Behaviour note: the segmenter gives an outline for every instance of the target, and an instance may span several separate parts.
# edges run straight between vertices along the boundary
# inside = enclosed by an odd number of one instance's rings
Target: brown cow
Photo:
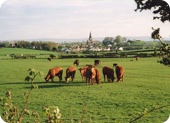
[[[92,86],[95,82],[95,80],[98,85],[100,82],[100,74],[98,70],[94,67],[90,67],[88,66],[86,70],[86,75],[85,73],[86,77],[86,81],[87,85],[89,82]]]
[[[79,60],[75,60],[73,64],[77,66],[79,66]]]
[[[114,72],[113,68],[106,66],[105,67],[104,66],[102,70],[104,78],[104,83],[106,81],[105,76],[107,76],[107,81],[109,82],[113,82],[115,78],[114,76]]]
[[[94,60],[94,65],[97,66],[95,65],[100,65],[101,67],[101,61],[99,60]]]
[[[54,80],[52,79],[56,76],[60,77],[59,78],[60,83],[62,79],[63,69],[62,68],[58,66],[59,67],[57,67],[50,69],[49,69],[48,73],[45,78],[44,78],[46,82],[48,82],[50,78],[53,82]]]
[[[94,81],[96,76],[96,72],[94,67],[87,67],[86,72],[86,84],[90,83],[92,86],[94,83]]]
[[[80,73],[82,77],[82,82],[86,76],[86,69],[89,67],[87,66],[86,66],[82,68],[79,68]]]
[[[75,66],[71,66],[67,68],[66,71],[66,75],[65,79],[67,83],[68,83],[70,76],[71,78],[73,83],[75,77],[76,69],[76,67]]]
[[[98,84],[100,84],[100,74],[99,70],[95,68],[96,73],[96,77],[95,77],[97,85]]]
[[[118,64],[113,64],[113,65],[115,68],[115,70],[117,78],[117,82],[118,82],[122,81],[123,83],[124,71],[124,67],[122,66],[116,65]]]

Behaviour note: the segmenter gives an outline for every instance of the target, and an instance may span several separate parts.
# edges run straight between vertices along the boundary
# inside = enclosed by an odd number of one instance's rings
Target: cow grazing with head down
[[[99,69],[97,69],[94,67],[90,67],[88,66],[86,70],[86,75],[85,73],[86,77],[86,81],[87,85],[89,82],[92,86],[95,82],[95,80],[98,85],[100,82],[100,74],[98,70]]]
[[[104,78],[104,83],[106,81],[105,77],[107,77],[107,81],[109,82],[113,82],[115,78],[114,76],[114,72],[113,68],[106,66],[105,67],[104,66],[102,70]]]
[[[114,64],[112,65],[116,68],[115,69],[117,80],[117,82],[121,82],[122,81],[123,83],[124,71],[124,67],[122,66],[116,65],[118,64]]]
[[[48,82],[50,78],[53,82],[54,80],[52,79],[56,76],[60,77],[59,78],[60,83],[62,79],[63,69],[62,68],[58,66],[59,67],[57,67],[50,69],[49,70],[45,78],[44,78],[46,82]]]
[[[73,64],[77,66],[79,66],[79,60],[75,60]]]
[[[80,73],[82,78],[82,82],[85,78],[86,76],[86,68],[87,70],[88,66],[86,66],[82,68],[77,69],[81,72]]]
[[[76,67],[75,66],[71,66],[67,68],[66,71],[66,78],[65,76],[66,83],[68,83],[70,76],[73,83],[74,80],[76,71]]]
[[[100,65],[101,67],[101,61],[99,60],[94,60],[94,64],[95,66]]]
[[[82,77],[82,82],[86,77],[86,69],[89,67],[96,67],[94,65],[86,64],[86,66],[82,68],[79,68],[80,73]]]

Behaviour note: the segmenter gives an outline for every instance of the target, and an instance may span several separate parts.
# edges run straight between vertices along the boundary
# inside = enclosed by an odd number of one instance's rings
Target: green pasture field
[[[51,51],[47,51],[37,50],[28,49],[18,48],[0,48],[0,60],[6,59],[10,59],[10,57],[11,59],[10,54],[21,55],[35,55],[37,59],[38,58],[48,58],[50,54],[57,54]]]
[[[94,60],[93,58],[80,58],[80,66],[78,66],[74,82],[69,82],[68,84],[64,81],[65,73],[66,68],[73,65],[73,61],[76,59],[53,59],[51,62],[45,59],[1,59],[0,62],[1,67],[0,70],[0,97],[5,97],[5,94],[9,89],[12,93],[13,104],[19,107],[20,111],[23,106],[25,101],[24,97],[24,93],[29,91],[30,87],[30,83],[23,81],[28,74],[28,69],[33,68],[44,73],[44,77],[37,77],[34,82],[38,85],[39,88],[32,91],[29,104],[27,108],[32,111],[38,111],[40,114],[40,118],[42,122],[45,122],[46,116],[42,111],[42,106],[58,106],[62,115],[62,119],[64,120],[64,123],[78,123],[84,114],[83,123],[127,123],[139,116],[140,114],[147,110],[148,111],[156,107],[161,107],[170,104],[170,73],[169,75],[170,68],[161,64],[157,63],[158,58],[139,58],[139,61],[135,61],[135,59],[129,58],[101,58],[101,66],[97,66],[97,69],[99,69],[101,78],[101,85],[88,85],[82,80],[78,69],[88,64],[93,64]],[[102,72],[102,67],[107,66],[112,67],[113,63],[117,63],[120,65],[124,66],[125,70],[124,82],[117,83],[117,82],[110,83],[104,82]],[[167,120],[170,114],[170,106],[166,106],[166,107],[155,110],[151,112],[137,121],[137,123],[162,123]],[[49,69],[56,66],[60,66],[64,68],[63,78],[62,82],[58,82],[58,78],[56,77],[54,82],[45,83],[44,79]],[[32,117],[25,116],[23,120],[24,123],[28,121],[32,122]],[[0,106],[0,114],[2,113],[2,109]],[[2,52],[0,52],[0,57],[2,56]]]

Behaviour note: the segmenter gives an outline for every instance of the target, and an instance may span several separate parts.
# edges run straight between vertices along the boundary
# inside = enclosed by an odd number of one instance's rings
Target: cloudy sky
[[[153,15],[151,11],[135,12],[134,9],[136,9],[136,3],[132,0],[7,0],[1,5],[0,12],[0,40],[26,39],[43,38],[87,38],[91,30],[93,38],[98,37],[108,37],[106,36],[115,37],[116,35],[127,36],[150,36],[152,31],[151,27],[158,28],[158,26],[161,30],[161,35],[169,38],[170,32],[170,23],[168,22],[163,23],[158,20],[153,20]]]

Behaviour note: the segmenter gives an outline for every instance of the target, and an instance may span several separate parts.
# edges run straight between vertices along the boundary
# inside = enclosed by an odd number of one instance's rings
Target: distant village
[[[103,42],[97,40],[93,40],[91,32],[90,31],[89,37],[87,41],[79,42],[74,42],[68,43],[66,42],[62,43],[58,43],[50,41],[34,41],[30,42],[26,41],[22,41],[0,42],[0,47],[4,47],[21,48],[29,48],[34,49],[47,50],[51,50],[64,52],[68,53],[73,52],[92,51],[109,51],[113,50],[113,44],[110,42],[113,42],[113,38],[112,41],[108,41],[107,44],[104,45]],[[114,50],[123,50],[123,47],[115,47]]]
[[[9,41],[11,42],[6,41],[0,42],[0,46],[1,48],[5,47],[20,48],[35,49],[40,50],[53,51],[69,53],[84,52],[98,52],[103,51],[107,52],[114,51],[114,52],[126,50],[133,50],[152,49],[156,49],[160,48],[161,45],[159,41],[150,41],[134,40],[130,40],[125,37],[123,37],[119,35],[115,37],[106,37],[101,41],[97,40],[93,40],[92,35],[91,31],[88,36],[87,41],[78,42],[80,41],[59,43],[52,41],[27,41],[23,40],[19,41]]]

